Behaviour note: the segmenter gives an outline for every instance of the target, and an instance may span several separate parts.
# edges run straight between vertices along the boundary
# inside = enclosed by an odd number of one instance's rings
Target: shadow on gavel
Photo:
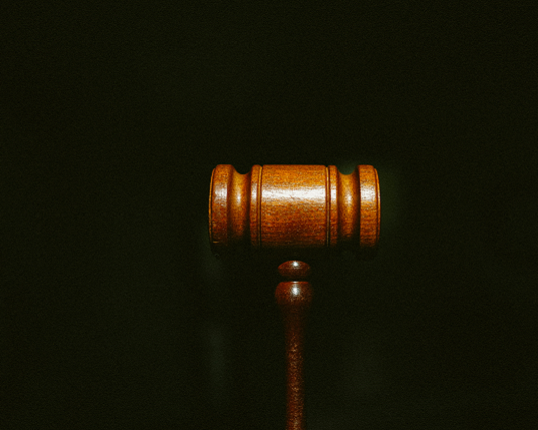
[[[335,251],[352,251],[359,259],[370,259],[374,257],[379,239],[380,223],[380,197],[377,171],[372,166],[360,165],[349,175],[342,175],[335,166],[283,165],[254,165],[248,174],[240,174],[230,165],[218,165],[212,172],[209,206],[209,233],[212,252],[232,259],[235,251],[247,252],[278,267],[279,274],[285,279],[277,285],[275,296],[284,318],[286,347],[287,401],[286,430],[305,430],[303,359],[305,321],[313,296],[311,284],[307,280],[311,272],[311,266],[305,261],[319,261]]]

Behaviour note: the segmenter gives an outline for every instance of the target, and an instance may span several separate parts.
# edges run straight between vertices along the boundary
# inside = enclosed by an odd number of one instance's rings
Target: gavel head
[[[349,175],[341,174],[335,166],[303,165],[254,165],[249,173],[240,174],[230,165],[218,165],[212,173],[209,203],[209,236],[213,252],[222,255],[233,249],[244,248],[261,251],[272,251],[288,258],[298,258],[304,255],[323,254],[323,250],[352,250],[361,258],[373,258],[378,243],[380,228],[380,197],[377,171],[370,165],[360,165]]]

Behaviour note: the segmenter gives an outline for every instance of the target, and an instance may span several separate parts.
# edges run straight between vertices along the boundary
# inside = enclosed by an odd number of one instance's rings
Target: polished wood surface
[[[302,251],[321,249],[347,249],[355,251],[361,258],[371,258],[374,254],[379,240],[380,224],[380,197],[377,171],[372,166],[360,165],[349,175],[342,175],[335,166],[279,165],[253,166],[250,172],[241,175],[230,165],[219,165],[213,170],[209,204],[209,230],[211,246],[215,253],[224,253],[234,248],[243,247],[259,250],[281,250],[293,251],[300,257]]]
[[[299,258],[314,258],[322,256],[331,250],[352,250],[361,258],[372,258],[379,242],[380,222],[380,195],[377,171],[371,166],[360,165],[349,175],[342,175],[335,166],[303,165],[255,165],[247,174],[240,174],[230,165],[218,165],[212,173],[209,203],[209,233],[212,250],[219,254],[225,254],[232,250],[244,249],[254,251],[260,255],[266,252],[283,262],[278,268],[279,273],[286,280],[278,284],[275,295],[283,316],[285,328],[287,386],[287,405],[286,430],[305,430],[303,356],[305,323],[308,310],[312,301],[312,287],[307,280],[311,271],[310,266]]]
[[[310,282],[304,280],[310,275],[310,268],[306,263],[297,261],[289,261],[279,266],[279,273],[289,280],[279,283],[275,294],[276,300],[281,310],[285,326],[287,395],[286,430],[306,430],[306,423],[304,407],[304,358],[303,354],[304,346],[304,335],[307,313],[311,303],[313,294]]]
[[[310,276],[311,272],[311,268],[308,264],[301,261],[293,260],[295,261],[288,261],[281,264],[278,268],[278,273],[284,278],[290,280],[302,280],[306,279]]]

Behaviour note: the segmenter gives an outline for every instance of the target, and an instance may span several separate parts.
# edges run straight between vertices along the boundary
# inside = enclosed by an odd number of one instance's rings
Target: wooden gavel
[[[312,288],[307,279],[310,274],[310,266],[302,260],[319,256],[335,250],[351,250],[361,259],[373,258],[379,240],[380,222],[380,197],[377,171],[372,166],[360,165],[349,175],[342,175],[335,166],[285,165],[253,166],[248,174],[240,174],[230,165],[218,165],[212,173],[209,203],[209,236],[213,252],[222,255],[239,248],[280,259],[279,274],[287,280],[279,283],[276,290],[276,300],[281,309],[285,323],[287,382],[287,403],[286,430],[302,430],[306,428],[304,409],[303,338],[306,315],[312,299]]]

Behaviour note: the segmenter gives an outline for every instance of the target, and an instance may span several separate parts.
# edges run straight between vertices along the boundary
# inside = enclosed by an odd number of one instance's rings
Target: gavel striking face
[[[235,249],[242,248],[263,255],[280,258],[282,262],[278,268],[279,273],[287,280],[277,285],[276,298],[284,316],[286,339],[287,373],[287,407],[286,430],[305,430],[303,380],[303,336],[305,317],[312,298],[312,287],[306,279],[310,273],[310,266],[301,260],[340,250],[352,250],[359,258],[368,259],[373,257],[378,244],[380,227],[380,196],[377,172],[372,166],[360,165],[349,175],[342,175],[335,166],[279,165],[253,166],[248,174],[240,174],[230,165],[219,165],[213,170],[209,204],[209,232],[212,251],[218,254],[226,254]]]

